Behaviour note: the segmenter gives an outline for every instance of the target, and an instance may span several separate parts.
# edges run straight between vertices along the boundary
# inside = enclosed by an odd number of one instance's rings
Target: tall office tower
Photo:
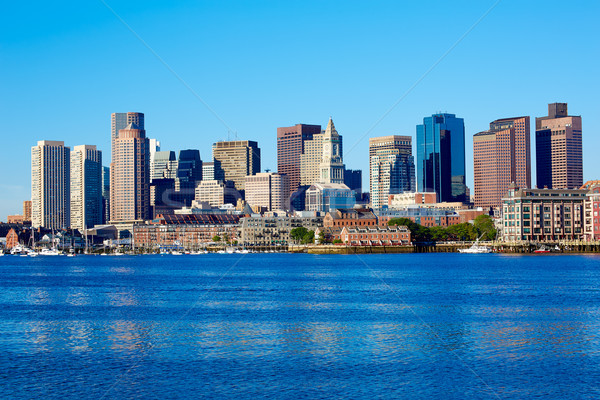
[[[71,198],[70,202],[71,206],[71,227],[80,231],[91,228],[96,225],[102,224],[102,191],[103,187],[102,180],[102,153],[96,149],[96,146],[88,145],[82,145],[74,147],[71,153],[70,167],[71,171],[70,174],[71,178],[70,185]]]
[[[33,228],[41,227],[52,229],[62,229],[70,226],[70,148],[64,146],[64,141],[45,141],[38,141],[37,146],[32,146],[32,178],[31,185],[32,198],[31,212],[32,224]]]
[[[202,180],[217,180],[224,181],[224,171],[222,170],[220,162],[215,160],[211,162],[202,162]]]
[[[151,170],[150,181],[158,179],[175,179],[177,176],[177,159],[174,151],[159,151],[155,153],[153,161],[151,164]]]
[[[372,208],[379,209],[388,204],[388,196],[391,194],[397,194],[415,190],[415,170],[414,159],[412,155],[412,138],[408,136],[391,135],[382,137],[370,138],[369,143],[370,185],[370,196]]]
[[[156,153],[161,151],[161,146],[160,142],[156,139],[149,139],[150,171],[150,180],[152,181],[154,174],[154,161]]]
[[[581,116],[569,116],[567,110],[567,103],[553,103],[548,105],[548,117],[536,118],[536,153],[537,187],[542,188],[546,186],[550,188],[580,188],[583,184],[582,135],[582,121]]]
[[[246,176],[255,174],[260,172],[261,156],[260,149],[256,141],[223,141],[213,144],[213,159],[219,162],[224,172],[224,178],[228,181],[233,181],[237,190],[244,190]]]
[[[362,191],[362,170],[352,170],[346,169],[344,172],[344,184],[357,193],[357,201],[361,197]]]
[[[26,222],[31,222],[31,200],[25,200],[27,201],[23,201],[23,221]]]
[[[289,201],[290,193],[289,184],[290,178],[286,175],[275,173],[256,173],[258,174],[246,177],[245,188],[245,201],[252,207],[265,207],[267,211],[278,210],[287,210],[289,207]]]
[[[322,140],[323,152],[321,162],[319,166],[320,172],[320,183],[335,183],[344,184],[344,172],[345,168],[343,163],[342,146],[340,136],[335,128],[332,119],[330,118]]]
[[[131,122],[125,129],[121,129],[115,141],[115,151],[111,168],[111,199],[110,203],[111,223],[120,222],[127,222],[143,220],[150,218],[149,160],[149,142],[146,136],[146,132],[135,124]]]
[[[199,150],[188,149],[180,151],[177,169],[176,190],[188,189],[192,189],[192,200],[193,198],[193,191],[196,187],[196,183],[202,180],[202,163]]]
[[[114,157],[115,151],[115,141],[118,136],[119,131],[126,128],[130,124],[132,123],[139,127],[139,129],[144,130],[144,114],[137,112],[129,112],[125,113],[111,113],[111,157]]]
[[[106,224],[110,219],[110,168],[103,165],[102,170],[102,195],[103,209],[102,214],[103,212],[102,224]]]
[[[502,197],[506,196],[510,184],[514,182],[518,187],[531,188],[530,135],[530,119],[527,115],[523,117],[509,118],[496,120],[490,123],[490,130],[475,134],[473,138],[474,154],[474,175],[475,207],[499,207],[502,202]]]
[[[417,163],[416,167],[417,175],[417,192],[437,192],[440,202],[465,202],[469,200],[466,195],[465,156],[465,137],[464,120],[452,114],[441,113],[426,117],[422,125],[417,125]]]
[[[304,151],[300,157],[300,184],[309,186],[322,180],[321,173],[321,166],[324,156],[324,150],[323,145],[325,141],[326,131],[322,131],[318,134],[313,134],[313,138],[305,141],[304,144]],[[343,138],[336,131],[331,120],[331,139],[326,139],[329,143],[329,149],[332,150],[332,141],[335,141],[338,146],[340,161],[343,161]],[[337,163],[333,163],[338,167]]]
[[[321,125],[296,124],[290,127],[283,127],[277,128],[277,172],[281,174],[285,174],[289,176],[290,182],[290,191],[294,192],[300,184],[301,178],[301,155],[304,154],[304,145],[307,140],[313,140],[313,135],[321,133]]]

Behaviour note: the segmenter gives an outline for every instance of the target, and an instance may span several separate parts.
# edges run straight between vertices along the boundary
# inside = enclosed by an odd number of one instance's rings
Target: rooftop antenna
[[[266,168],[265,171],[267,173],[268,173],[272,170],[270,168]]]

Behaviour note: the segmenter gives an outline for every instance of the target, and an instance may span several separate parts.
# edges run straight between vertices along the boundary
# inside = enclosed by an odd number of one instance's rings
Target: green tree
[[[388,221],[388,225],[392,225],[405,226],[410,230],[413,243],[414,242],[427,242],[432,240],[432,236],[429,228],[423,226],[414,222],[407,218],[393,218]]]
[[[477,217],[474,222],[474,227],[477,237],[481,237],[481,240],[495,240],[497,233],[493,219],[488,215],[483,214]]]
[[[311,231],[307,231],[307,232],[302,238],[301,243],[303,244],[307,244],[314,243],[315,234],[313,230],[309,230]]]
[[[212,238],[213,242],[219,242],[221,241],[221,237],[218,235],[214,235]]]
[[[304,236],[308,233],[308,230],[304,227],[296,227],[298,228],[293,228],[290,232],[290,236],[295,242],[299,242],[303,240]]]

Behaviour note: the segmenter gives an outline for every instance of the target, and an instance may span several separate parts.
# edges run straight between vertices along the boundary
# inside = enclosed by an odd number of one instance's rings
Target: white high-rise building
[[[102,203],[103,195],[103,183],[102,152],[96,149],[96,146],[90,145],[82,145],[74,147],[70,157],[70,173],[71,177],[70,186],[70,197],[71,211],[70,215],[72,228],[81,230],[91,228],[96,225],[102,224],[103,218],[103,207]]]
[[[64,146],[64,141],[45,141],[38,141],[38,145],[32,147],[31,181],[32,201],[32,224],[33,228],[42,227],[53,229],[61,229],[70,227],[70,148]]]
[[[288,202],[289,198],[289,176],[276,173],[258,173],[258,174],[246,177],[245,188],[245,199],[248,204],[253,207],[265,207],[267,211],[278,210],[285,210],[289,208]]]

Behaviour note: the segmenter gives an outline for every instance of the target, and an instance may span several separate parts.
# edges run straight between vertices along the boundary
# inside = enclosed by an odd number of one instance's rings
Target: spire
[[[140,129],[139,126],[132,122],[128,124],[124,129],[125,130],[130,130],[135,129],[139,130]]]
[[[337,133],[337,132],[333,123],[331,116],[330,115],[329,121],[327,127],[325,131],[325,135],[326,134],[330,135],[334,133],[334,132]]]

